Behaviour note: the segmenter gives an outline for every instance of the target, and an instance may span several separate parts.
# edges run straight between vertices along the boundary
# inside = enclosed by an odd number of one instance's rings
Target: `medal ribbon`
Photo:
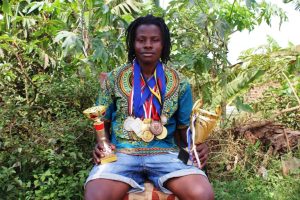
[[[152,106],[153,96],[151,96],[149,101],[146,101],[143,105],[144,111],[144,115],[145,113],[144,117],[149,119],[150,117],[151,119],[152,110]]]
[[[155,69],[154,76],[155,84],[154,88],[153,90],[150,86],[149,87],[150,83],[148,84],[147,82],[147,85],[150,91],[154,96],[155,94],[155,96],[158,100],[160,104],[161,105],[162,105],[162,101],[161,97],[160,90],[157,90],[157,93],[155,89],[156,88],[155,86],[158,86],[157,82],[156,71]]]
[[[145,104],[147,101],[148,103],[150,98],[152,99],[151,103],[152,102],[154,106],[157,111],[160,111],[161,107],[161,98],[159,90],[158,89],[158,93],[156,90],[157,82],[155,78],[155,76],[153,76],[149,79],[146,82],[146,79],[141,75],[142,79],[145,84],[145,87],[143,95],[145,95],[146,100]],[[156,74],[156,70],[155,69],[154,75]],[[149,116],[150,118],[154,116]]]
[[[159,114],[160,115],[161,114],[162,106],[166,89],[166,84],[164,72],[161,62],[158,62],[154,74],[154,76],[147,81],[143,76],[141,72],[141,69],[137,61],[135,59],[134,64],[134,76],[133,91],[134,89],[133,96],[134,102],[132,103],[134,108],[134,113],[136,117],[142,117],[146,114],[143,108],[144,108],[143,104],[148,100],[149,100],[152,95],[156,96],[152,100],[154,106]],[[144,88],[141,88],[141,84],[145,83]],[[155,86],[157,86],[157,91],[155,90]],[[146,107],[149,108],[151,111],[151,107]]]

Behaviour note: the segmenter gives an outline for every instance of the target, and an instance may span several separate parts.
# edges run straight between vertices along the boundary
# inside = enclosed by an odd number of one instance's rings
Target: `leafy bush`
[[[1,2],[0,37],[0,151],[0,190],[1,198],[10,199],[83,199],[83,184],[91,165],[91,151],[95,142],[91,123],[82,115],[82,111],[93,104],[98,88],[97,76],[100,71],[108,71],[126,60],[124,37],[125,29],[130,21],[137,15],[141,7],[140,0],[125,1],[63,1],[5,0]],[[260,24],[264,20],[270,25],[271,15],[278,15],[282,21],[287,19],[282,10],[264,2],[260,3],[246,2],[246,6],[239,1],[234,2],[213,0],[211,5],[204,1],[173,0],[166,12],[147,3],[142,14],[153,13],[164,16],[172,32],[173,52],[172,50],[173,65],[191,78],[191,82],[195,84],[195,92],[204,98],[207,104],[223,102],[223,107],[230,98],[234,99],[237,95],[260,75],[257,65],[251,66],[249,71],[245,68],[230,69],[226,58],[228,41],[233,32],[247,29],[251,31],[256,23]],[[243,168],[237,166],[235,173],[229,176],[238,179],[234,181],[223,180],[224,166],[233,159],[233,153],[242,151],[246,144],[232,141],[236,148],[222,149],[223,153],[216,156],[223,163],[214,165],[211,171],[219,176],[213,176],[217,197],[223,199],[234,197],[259,198],[265,182],[254,175],[253,165],[247,165]],[[280,186],[289,186],[296,188],[293,181],[288,185],[278,176],[273,179]],[[250,160],[258,164],[260,156],[253,154]],[[264,197],[271,197],[269,184]],[[248,147],[249,152],[258,151],[257,147]],[[267,109],[273,109],[269,105],[262,105]],[[242,192],[255,192],[248,196]],[[275,62],[262,68],[266,70]],[[240,177],[249,179],[243,182]],[[235,190],[239,184],[241,190]],[[257,59],[268,62],[267,59]],[[226,135],[229,140],[231,135]],[[225,138],[219,137],[220,141]]]
[[[61,82],[54,80],[54,84],[44,85],[43,87],[47,88],[47,93],[37,99],[37,103],[33,106],[29,107],[25,105],[15,106],[19,101],[5,102],[2,106],[0,117],[2,119],[2,124],[0,141],[1,179],[0,193],[9,199],[23,198],[34,199],[70,199],[74,198],[78,199],[82,198],[83,185],[91,166],[91,151],[95,142],[93,133],[90,122],[83,117],[82,110],[93,104],[93,98],[97,93],[98,81],[91,81],[83,82],[78,78],[66,78]]]

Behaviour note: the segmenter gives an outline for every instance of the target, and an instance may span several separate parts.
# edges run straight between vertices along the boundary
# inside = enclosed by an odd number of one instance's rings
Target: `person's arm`
[[[178,147],[183,148],[187,147],[187,139],[186,135],[187,127],[186,128],[178,129],[176,131],[176,136],[175,134],[176,140]]]
[[[201,165],[200,168],[203,169],[206,165],[208,157],[209,151],[208,147],[206,143],[202,143],[197,145],[196,144],[196,148],[200,161],[201,161]],[[187,138],[186,134],[187,128],[183,128],[181,129],[177,129],[177,143],[180,148],[184,148],[188,146],[187,142]],[[196,163],[196,158],[194,154],[193,155],[193,162]]]

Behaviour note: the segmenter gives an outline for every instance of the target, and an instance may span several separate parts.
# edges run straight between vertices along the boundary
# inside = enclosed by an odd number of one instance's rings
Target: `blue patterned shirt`
[[[172,68],[165,66],[164,69],[166,80],[166,92],[162,112],[162,114],[166,116],[168,120],[165,126],[168,132],[167,137],[162,140],[154,139],[148,143],[137,137],[133,131],[126,131],[123,127],[124,121],[128,116],[128,98],[132,89],[133,70],[131,65],[126,65],[115,69],[108,74],[103,88],[99,93],[96,103],[96,105],[102,105],[107,107],[107,111],[103,119],[111,122],[111,142],[115,145],[118,152],[135,155],[144,155],[165,153],[171,151],[178,151],[178,148],[174,140],[174,134],[177,129],[187,128],[189,125],[191,112],[193,103],[192,100],[192,94],[190,85],[186,78]]]

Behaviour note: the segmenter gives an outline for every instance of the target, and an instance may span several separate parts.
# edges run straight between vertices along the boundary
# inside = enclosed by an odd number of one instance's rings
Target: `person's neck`
[[[151,77],[153,75],[156,68],[156,64],[154,65],[148,65],[142,64],[144,65],[140,65],[141,69],[141,71],[144,77],[147,79]]]

